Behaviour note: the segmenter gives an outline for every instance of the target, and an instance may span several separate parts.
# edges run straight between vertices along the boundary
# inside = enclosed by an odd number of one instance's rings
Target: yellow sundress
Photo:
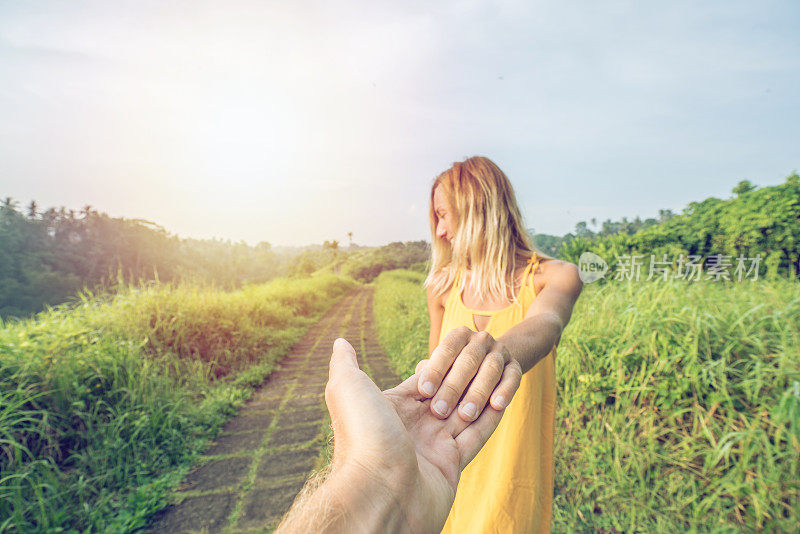
[[[453,505],[442,532],[449,534],[527,533],[550,532],[553,485],[553,437],[555,394],[555,368],[556,346],[550,353],[523,375],[519,389],[506,409],[499,425],[486,444],[462,473]],[[466,307],[462,302],[463,273],[459,273],[447,298],[439,341],[451,330],[463,325],[477,331],[472,314],[492,316],[485,330],[496,338],[521,321],[535,297],[533,275],[539,260],[535,253],[528,262],[518,297],[519,303],[497,311],[474,310]]]

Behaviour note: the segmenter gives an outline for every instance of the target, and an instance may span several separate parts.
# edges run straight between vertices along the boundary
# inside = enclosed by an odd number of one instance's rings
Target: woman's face
[[[437,216],[436,236],[447,240],[452,243],[455,227],[455,221],[451,208],[441,187],[438,185],[434,191],[434,209]]]

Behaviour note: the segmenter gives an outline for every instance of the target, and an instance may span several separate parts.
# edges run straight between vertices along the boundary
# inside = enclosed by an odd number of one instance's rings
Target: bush
[[[33,319],[0,325],[0,531],[129,531],[144,525],[147,516],[160,507],[169,489],[207,441],[311,324],[356,284],[351,281],[331,275],[299,280],[280,279],[232,292],[190,285],[130,288],[104,301],[85,294],[77,307],[63,305],[39,314]]]

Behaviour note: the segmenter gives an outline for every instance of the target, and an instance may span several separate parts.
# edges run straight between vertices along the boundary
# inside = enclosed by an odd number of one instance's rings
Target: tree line
[[[323,269],[369,283],[384,269],[413,268],[424,271],[429,252],[428,241],[395,242],[383,247],[361,247],[352,243],[352,232],[348,233],[350,247],[343,247],[336,240],[290,252],[277,253],[267,241],[253,246],[229,240],[179,238],[153,222],[140,219],[113,218],[86,205],[81,211],[53,208],[42,211],[34,200],[22,211],[15,200],[7,197],[0,204],[0,318],[27,316],[43,309],[45,305],[65,302],[85,287],[93,291],[113,289],[118,283],[188,280],[233,289],[243,284],[264,282],[278,276],[306,276]],[[676,257],[681,254],[708,257],[716,254],[764,258],[759,271],[770,276],[800,277],[800,176],[793,172],[780,186],[758,187],[746,180],[739,182],[729,199],[712,198],[688,204],[681,215],[661,209],[658,218],[606,221],[599,225],[596,220],[578,222],[574,232],[561,237],[529,230],[539,251],[577,264],[583,251],[591,251],[610,261],[623,255],[636,254]]]
[[[718,256],[753,258],[760,257],[759,275],[772,277],[779,276],[797,279],[800,275],[800,177],[796,172],[789,175],[783,183],[775,186],[759,187],[744,179],[733,188],[731,198],[721,199],[712,197],[699,202],[690,202],[680,215],[662,211],[661,221],[649,220],[615,226],[606,224],[600,232],[592,232],[583,221],[576,226],[576,233],[566,236],[560,245],[558,257],[577,264],[583,251],[594,252],[608,261],[624,255],[640,254],[646,256],[646,266],[651,254],[660,262],[665,254],[668,260],[692,255],[701,257],[705,264]]]
[[[61,207],[42,211],[34,200],[23,211],[12,198],[6,197],[0,205],[0,318],[24,317],[71,299],[84,288],[96,293],[113,292],[118,285],[185,280],[230,289],[238,288],[247,283],[263,283],[277,276],[304,277],[323,269],[368,283],[383,270],[408,266],[427,260],[428,246],[425,241],[390,244],[384,247],[363,247],[352,243],[353,232],[348,232],[349,246],[343,247],[335,240],[304,247],[280,247],[277,251],[265,240],[254,246],[232,240],[179,238],[153,222],[141,219],[113,218],[88,206],[78,211]]]
[[[226,288],[239,287],[242,283],[267,281],[286,269],[287,258],[275,253],[266,241],[255,246],[220,239],[202,240],[172,236],[162,227],[146,220],[113,218],[88,206],[78,212],[60,207],[41,211],[33,200],[22,213],[13,199],[6,197],[0,205],[0,317],[21,317],[42,310],[45,305],[64,302],[84,288],[96,291],[113,287],[118,284],[156,280],[165,282],[189,279]]]

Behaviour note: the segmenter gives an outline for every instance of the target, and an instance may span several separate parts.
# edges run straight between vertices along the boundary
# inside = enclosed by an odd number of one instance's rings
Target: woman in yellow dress
[[[525,229],[512,186],[503,172],[488,158],[477,156],[456,163],[436,178],[431,189],[430,221],[432,234],[431,269],[425,282],[431,326],[428,358],[418,364],[420,394],[432,398],[431,409],[438,417],[447,417],[455,408],[465,421],[475,420],[487,405],[506,412],[493,435],[461,475],[454,502],[442,533],[464,534],[549,532],[553,489],[553,440],[556,348],[582,287],[577,266],[537,253]],[[523,373],[520,387],[509,405],[495,389],[504,371],[515,360]]]

